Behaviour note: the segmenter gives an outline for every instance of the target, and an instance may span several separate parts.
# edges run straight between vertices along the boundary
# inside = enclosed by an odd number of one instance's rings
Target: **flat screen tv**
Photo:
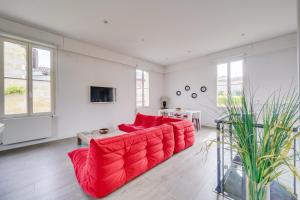
[[[91,86],[90,89],[90,101],[94,103],[112,103],[116,101],[116,97],[115,99],[116,93],[116,89],[111,87],[103,87]]]

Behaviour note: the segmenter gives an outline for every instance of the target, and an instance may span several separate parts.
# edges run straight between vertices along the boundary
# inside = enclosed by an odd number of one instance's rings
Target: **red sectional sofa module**
[[[174,130],[175,148],[174,153],[177,153],[193,145],[195,140],[194,135],[194,126],[192,122],[185,120],[176,118],[172,118],[164,116],[155,116],[145,115],[138,113],[136,116],[135,122],[132,124],[121,124],[118,126],[121,131],[130,132],[140,130],[151,127],[157,126],[163,124],[170,124],[173,126]]]
[[[161,125],[162,123],[163,116],[155,116],[145,115],[138,113],[137,114],[135,120],[133,124],[121,124],[117,127],[122,131],[127,132],[131,132],[143,129],[152,127]]]
[[[95,198],[102,197],[107,195],[131,180],[172,156],[174,151],[174,137],[173,126],[169,124],[164,124],[162,125],[142,130],[109,138],[95,140],[91,140],[89,148],[81,148],[68,153],[73,163],[77,179],[85,192]]]
[[[174,139],[175,143],[174,153],[177,153],[193,145],[195,141],[194,130],[194,126],[192,122],[184,120],[179,121],[173,122],[169,122],[167,123],[173,126],[174,135]]]

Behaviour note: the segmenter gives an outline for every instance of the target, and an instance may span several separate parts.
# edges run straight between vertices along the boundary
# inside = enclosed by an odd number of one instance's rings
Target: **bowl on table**
[[[107,128],[101,128],[103,129],[99,129],[99,133],[101,134],[105,134],[109,132],[109,129]]]

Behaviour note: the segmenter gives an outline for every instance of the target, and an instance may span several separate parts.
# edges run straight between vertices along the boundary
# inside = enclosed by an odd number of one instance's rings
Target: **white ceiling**
[[[0,16],[38,27],[97,45],[108,49],[163,65],[167,65],[191,58],[261,40],[296,31],[296,0],[0,0]],[[102,22],[108,20],[108,25]],[[241,36],[244,32],[246,36]]]

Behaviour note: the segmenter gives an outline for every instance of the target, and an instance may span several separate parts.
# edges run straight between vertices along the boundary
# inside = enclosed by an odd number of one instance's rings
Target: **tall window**
[[[52,76],[53,52],[51,49],[17,41],[0,38],[0,52],[3,52],[0,59],[4,61],[0,64],[0,69],[2,72],[3,76],[0,82],[2,89],[1,93],[4,97],[0,104],[3,115],[25,115],[51,113],[52,111]]]
[[[136,106],[139,107],[148,107],[149,105],[149,72],[137,69],[136,72]]]
[[[218,64],[217,67],[217,106],[220,107],[224,107],[226,104],[228,97],[228,93],[230,92],[232,97],[237,104],[241,104],[242,95],[243,91],[243,60],[236,60],[238,61],[234,61],[226,63]]]

